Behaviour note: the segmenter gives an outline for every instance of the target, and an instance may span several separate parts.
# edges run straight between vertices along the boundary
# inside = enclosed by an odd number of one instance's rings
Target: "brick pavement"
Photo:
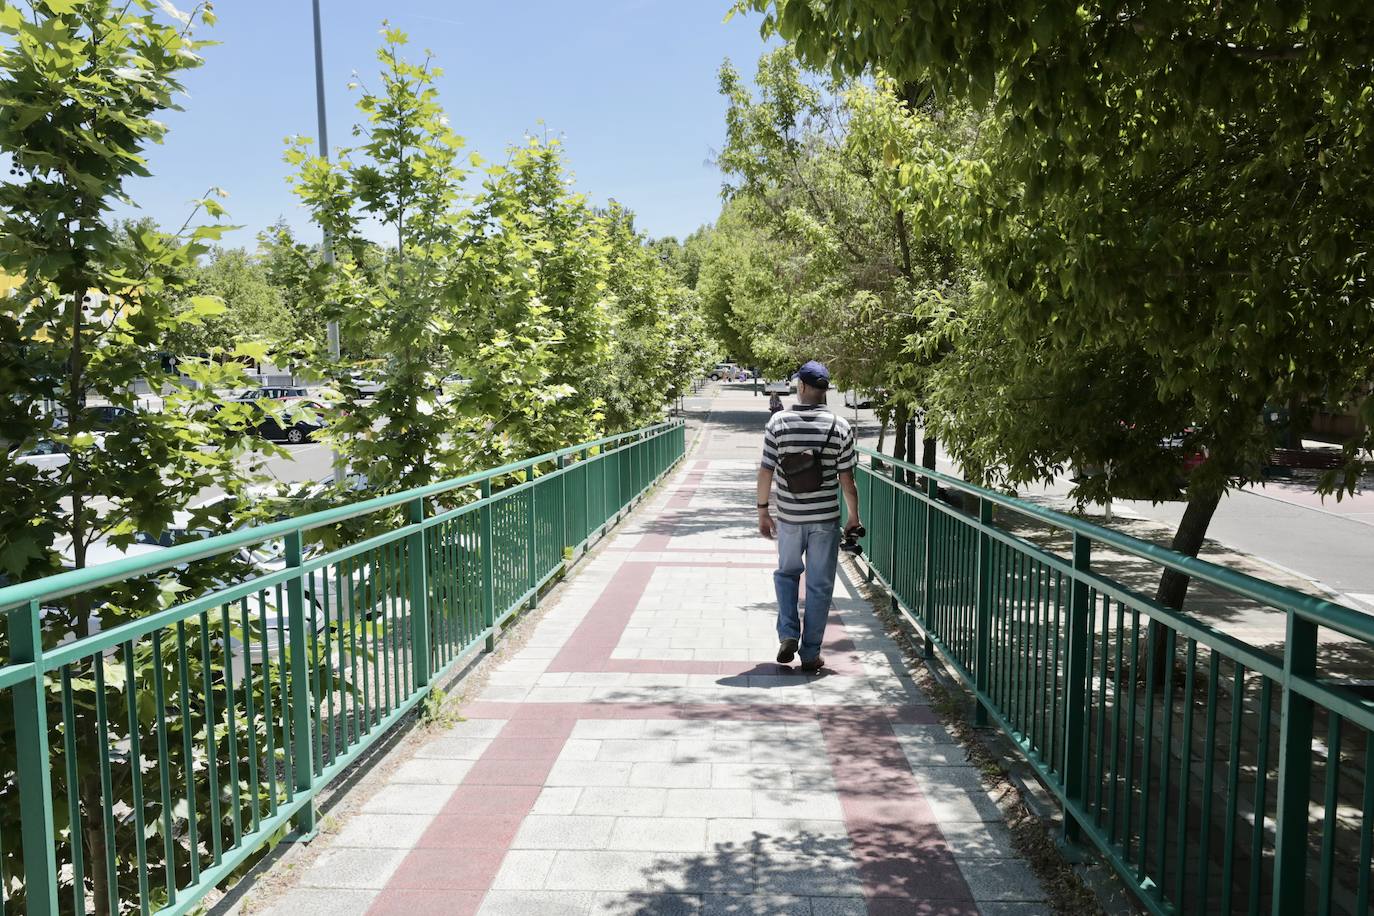
[[[1012,850],[999,810],[907,674],[898,650],[842,572],[823,652],[827,670],[813,677],[773,662],[772,548],[752,532],[752,461],[736,457],[755,428],[736,419],[707,425],[706,438],[732,457],[693,453],[678,474],[573,573],[522,649],[495,669],[483,693],[462,704],[463,721],[426,741],[354,815],[319,840],[325,851],[269,909],[272,914],[677,914],[1031,914],[1045,911],[1041,887]],[[736,396],[740,416],[762,411],[762,403]]]

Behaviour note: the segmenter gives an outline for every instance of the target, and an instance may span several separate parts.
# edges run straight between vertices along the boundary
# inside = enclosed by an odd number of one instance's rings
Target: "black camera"
[[[862,546],[858,543],[860,539],[866,536],[866,529],[861,525],[845,530],[840,545],[840,549],[854,556],[858,556],[862,555],[863,550]]]

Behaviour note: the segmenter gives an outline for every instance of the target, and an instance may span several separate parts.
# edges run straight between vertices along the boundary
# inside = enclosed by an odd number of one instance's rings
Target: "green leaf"
[[[261,341],[248,341],[240,343],[234,347],[232,354],[237,357],[241,357],[253,360],[257,362],[262,362],[267,360],[270,345]]]
[[[223,314],[226,310],[226,305],[222,297],[206,295],[191,296],[188,302],[188,308],[189,314],[197,318],[202,319]]]

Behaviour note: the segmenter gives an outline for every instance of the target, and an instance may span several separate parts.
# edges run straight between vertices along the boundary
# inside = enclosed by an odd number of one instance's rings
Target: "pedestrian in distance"
[[[778,541],[778,566],[773,575],[778,608],[777,629],[779,639],[778,664],[789,664],[800,653],[802,671],[812,673],[822,669],[821,648],[832,600],[841,537],[839,496],[842,491],[848,512],[847,532],[862,529],[853,470],[856,463],[853,431],[847,422],[829,410],[826,402],[831,377],[825,365],[811,360],[799,369],[797,402],[792,409],[774,413],[765,426],[763,455],[757,478],[756,500],[760,535]],[[807,579],[803,616],[799,611],[800,577],[804,571]]]
[[[784,405],[780,396],[777,392],[773,392],[770,397],[769,408],[770,416],[784,409]]]

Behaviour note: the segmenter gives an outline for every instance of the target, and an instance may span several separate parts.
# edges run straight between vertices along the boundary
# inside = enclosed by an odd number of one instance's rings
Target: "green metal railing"
[[[1013,739],[1063,805],[1067,839],[1086,838],[1100,850],[1149,911],[1156,913],[1370,914],[1374,817],[1374,709],[1355,684],[1329,675],[1325,668],[1349,668],[1352,657],[1374,663],[1374,617],[864,449],[870,463],[858,469],[861,512],[869,532],[864,548],[869,569],[978,697],[977,719],[994,721]],[[1196,601],[1281,615],[1287,637],[1281,646],[1259,648],[1153,600],[1153,588],[1164,568],[1192,576]],[[1340,649],[1317,643],[1319,630],[1341,638]]]
[[[304,836],[315,830],[317,794],[428,693],[430,683],[483,647],[491,648],[507,618],[537,601],[541,587],[564,570],[568,554],[598,536],[683,457],[686,427],[674,422],[592,442],[474,475],[0,589],[0,648],[9,647],[0,668],[0,914],[183,913],[290,829]],[[55,625],[88,608],[98,626],[79,639]],[[324,549],[324,532],[343,547]]]

